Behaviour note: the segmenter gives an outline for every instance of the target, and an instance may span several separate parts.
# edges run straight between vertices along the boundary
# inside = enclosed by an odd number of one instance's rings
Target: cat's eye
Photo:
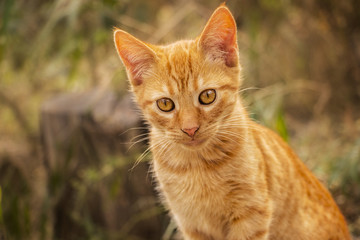
[[[161,98],[156,101],[157,105],[160,110],[165,112],[169,112],[173,110],[175,106],[174,102],[171,99],[167,98]]]
[[[199,102],[204,105],[206,105],[210,104],[214,102],[216,98],[216,91],[213,89],[207,89],[200,93],[199,98]]]

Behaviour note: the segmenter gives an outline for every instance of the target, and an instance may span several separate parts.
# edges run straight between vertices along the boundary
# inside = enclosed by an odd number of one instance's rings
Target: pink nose
[[[191,128],[187,129],[187,128],[181,130],[189,136],[193,138],[196,132],[199,128],[200,127],[195,127]]]

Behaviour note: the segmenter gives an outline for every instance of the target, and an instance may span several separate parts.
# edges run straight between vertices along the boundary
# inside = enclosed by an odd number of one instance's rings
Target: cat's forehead
[[[181,74],[188,71],[192,71],[192,65],[195,63],[196,57],[198,54],[196,44],[194,41],[188,40],[190,41],[182,40],[184,41],[179,41],[169,45],[163,47],[163,52],[164,56],[163,60],[163,64],[165,64],[168,69],[167,69],[170,73],[177,74]]]
[[[228,78],[220,68],[206,61],[206,60],[199,49],[196,40],[184,40],[168,45],[159,47],[156,52],[158,56],[158,62],[157,67],[152,78],[147,86],[146,90],[151,99],[155,99],[161,97],[168,97],[179,96],[188,97],[198,93],[206,89],[211,88],[215,89],[227,83]]]
[[[162,47],[162,52],[161,69],[164,81],[169,89],[170,92],[174,91],[178,91],[197,90],[198,86],[199,77],[199,73],[201,68],[199,60],[199,54],[197,50],[196,41],[190,41],[184,40]]]

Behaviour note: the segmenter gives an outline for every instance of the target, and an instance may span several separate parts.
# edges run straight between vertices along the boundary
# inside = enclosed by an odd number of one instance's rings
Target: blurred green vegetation
[[[131,0],[118,1],[110,0],[86,1],[57,0],[53,1],[39,0],[2,0],[0,4],[0,238],[11,239],[139,239],[133,232],[136,225],[144,219],[163,214],[163,210],[150,202],[155,200],[136,199],[133,205],[136,213],[118,230],[110,230],[95,216],[91,216],[91,208],[102,208],[116,216],[116,208],[111,208],[126,189],[122,189],[122,182],[127,180],[125,167],[140,155],[142,147],[123,155],[109,156],[101,161],[100,166],[88,165],[77,178],[70,179],[67,172],[62,171],[47,177],[40,140],[40,108],[42,103],[53,96],[65,92],[82,92],[94,88],[113,89],[120,96],[127,92],[126,76],[113,46],[112,30],[115,26],[121,28],[146,41],[156,44],[166,43],[185,38],[193,38],[199,34],[211,13],[222,1],[199,1]],[[234,14],[239,30],[238,37],[244,80],[242,94],[248,104],[249,112],[254,119],[274,129],[293,146],[301,158],[330,189],[340,207],[346,216],[353,236],[360,236],[360,14],[360,0],[264,0],[252,1],[240,0],[226,3]],[[50,214],[68,210],[75,227],[67,229],[58,229],[56,223]],[[55,204],[56,199],[66,196],[62,189],[68,185],[76,194],[69,208],[63,209]],[[99,192],[109,197],[105,202],[97,202]],[[62,231],[68,231],[66,238]]]

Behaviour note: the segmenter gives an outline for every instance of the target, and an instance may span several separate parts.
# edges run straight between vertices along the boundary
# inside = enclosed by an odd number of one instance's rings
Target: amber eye
[[[173,110],[175,106],[173,101],[171,99],[167,98],[161,98],[156,101],[157,103],[158,108],[162,111],[167,112],[169,112]]]
[[[210,104],[214,102],[216,98],[216,91],[213,89],[208,89],[201,92],[201,94],[199,96],[199,102],[204,105],[206,105]]]

